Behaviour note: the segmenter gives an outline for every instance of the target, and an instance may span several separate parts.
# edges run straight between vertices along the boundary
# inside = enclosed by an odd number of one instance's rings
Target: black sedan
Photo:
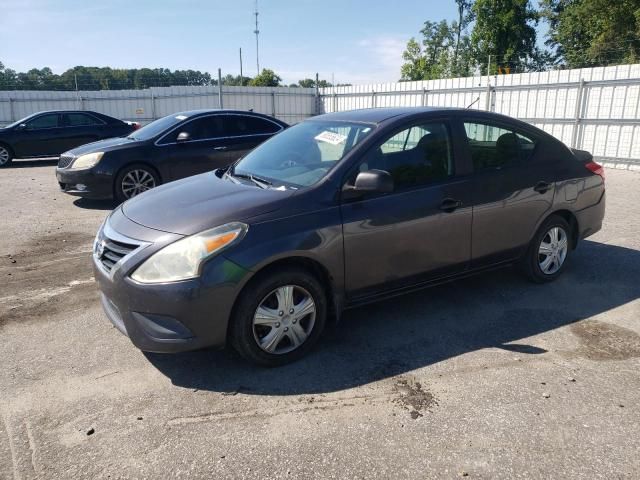
[[[228,110],[196,110],[173,114],[150,123],[125,138],[115,138],[86,145],[61,155],[56,173],[61,189],[68,194],[90,198],[115,198],[119,203],[166,182],[227,166],[264,141],[288,127],[284,122],[269,116],[252,112]]]
[[[605,208],[604,171],[587,152],[572,151],[550,135],[526,123],[496,114],[454,109],[400,108],[333,113],[308,119],[269,140],[230,167],[163,186],[131,200],[112,212],[98,233],[94,248],[94,271],[108,318],[141,349],[150,351],[172,352],[230,343],[246,358],[262,365],[278,365],[299,358],[317,341],[326,323],[338,319],[343,309],[505,265],[518,264],[534,282],[549,282],[561,275],[579,242],[601,229]]]
[[[66,151],[81,145],[103,139],[128,135],[139,126],[135,123],[122,121],[103,114],[91,111],[47,111],[33,114],[9,125],[0,129],[0,167],[7,166],[15,158],[56,157]]]

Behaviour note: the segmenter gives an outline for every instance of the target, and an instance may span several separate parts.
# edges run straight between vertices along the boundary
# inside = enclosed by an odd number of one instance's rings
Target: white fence
[[[429,106],[466,107],[493,111],[521,119],[539,127],[571,146],[590,151],[599,159],[640,164],[640,64],[609,67],[551,71],[534,73],[381,84],[321,89],[322,112],[328,112],[364,108],[394,106]]]
[[[83,91],[74,92],[64,91],[0,91],[0,125],[7,124],[38,111],[50,110],[76,109],[97,111],[120,119],[138,121],[145,123],[179,111],[210,108],[220,108],[220,98],[225,109],[250,110],[275,116],[288,123],[296,123],[316,113],[316,89],[310,88],[222,87],[221,96],[217,86],[199,87],[177,87],[160,87],[141,90]]]
[[[97,111],[127,120],[146,122],[179,111],[201,108],[217,108],[222,107],[244,110],[250,109],[275,116],[291,124],[320,113],[361,108],[393,106],[449,106],[491,110],[525,120],[545,130],[571,146],[591,151],[598,159],[640,165],[640,65],[569,70],[556,70],[547,72],[365,85],[319,89],[297,88],[223,87],[221,92],[215,87],[173,87],[118,91],[45,92],[33,91],[0,92],[0,124],[5,124],[37,111],[56,109],[84,109]]]

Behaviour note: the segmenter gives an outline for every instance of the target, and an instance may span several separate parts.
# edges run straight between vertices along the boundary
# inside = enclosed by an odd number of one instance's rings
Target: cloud
[[[357,41],[357,47],[361,56],[358,62],[359,68],[356,70],[347,69],[346,73],[349,78],[345,80],[351,83],[369,83],[396,82],[400,76],[400,70],[402,63],[402,53],[405,48],[409,37],[396,35],[385,35],[381,36],[365,38]]]

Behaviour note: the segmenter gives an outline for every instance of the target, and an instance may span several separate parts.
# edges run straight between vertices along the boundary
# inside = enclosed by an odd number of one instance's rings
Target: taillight
[[[136,122],[133,122],[134,131],[139,129],[141,127],[140,123]]]
[[[585,164],[585,167],[593,173],[600,176],[603,180],[604,182],[605,176],[605,172],[603,167],[597,163],[592,161]]]

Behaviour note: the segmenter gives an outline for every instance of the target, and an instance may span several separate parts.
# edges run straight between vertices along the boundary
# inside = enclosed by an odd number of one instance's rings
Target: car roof
[[[204,114],[213,113],[225,113],[249,115],[253,115],[261,117],[265,117],[271,120],[275,120],[281,123],[285,124],[285,122],[267,114],[261,113],[254,111],[231,109],[196,109],[192,110],[184,111],[173,113],[169,116],[177,116],[181,115],[186,117],[190,117]]]
[[[313,120],[347,121],[377,124],[398,116],[403,116],[449,110],[456,110],[454,109],[431,107],[386,107],[382,108],[370,108],[336,112],[324,114],[313,118]]]
[[[518,119],[495,113],[481,110],[447,107],[385,107],[381,108],[373,108],[334,112],[316,116],[307,121],[326,121],[361,122],[374,124],[378,124],[393,119],[397,120],[401,118],[405,118],[427,114],[458,114],[463,113],[466,115],[484,117],[488,119],[505,120],[521,123]]]

